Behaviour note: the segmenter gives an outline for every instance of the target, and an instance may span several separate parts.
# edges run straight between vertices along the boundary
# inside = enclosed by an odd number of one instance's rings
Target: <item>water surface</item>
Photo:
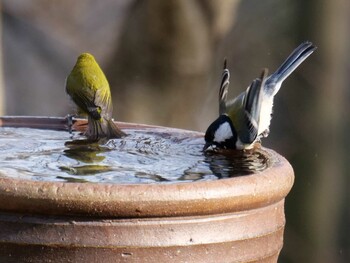
[[[204,180],[215,180],[223,178],[246,175],[264,170],[267,166],[266,157],[259,151],[247,153],[240,152],[220,153],[202,153],[204,142],[203,137],[197,134],[177,131],[165,132],[162,128],[127,129],[128,137],[110,140],[101,145],[96,143],[87,142],[84,137],[75,132],[72,137],[68,132],[62,131],[21,128],[14,128],[0,127],[0,175],[4,176],[44,181],[89,182],[133,184],[138,183],[161,183],[186,182]]]

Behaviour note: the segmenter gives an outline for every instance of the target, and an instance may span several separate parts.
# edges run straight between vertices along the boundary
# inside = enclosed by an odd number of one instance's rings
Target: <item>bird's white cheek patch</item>
[[[216,131],[214,135],[214,141],[217,142],[222,142],[226,140],[227,139],[231,138],[233,135],[230,125],[228,122],[224,122],[224,123],[220,125],[218,129]]]

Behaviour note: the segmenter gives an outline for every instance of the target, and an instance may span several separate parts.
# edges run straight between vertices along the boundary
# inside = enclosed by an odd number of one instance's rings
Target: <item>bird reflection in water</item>
[[[93,142],[86,140],[75,140],[71,141],[67,141],[64,145],[68,148],[64,150],[64,155],[69,158],[76,160],[79,163],[83,163],[87,165],[65,166],[58,167],[63,171],[67,172],[68,174],[79,175],[91,175],[105,172],[113,170],[110,166],[106,165],[99,165],[98,163],[102,162],[106,157],[101,154],[105,152],[110,151],[108,148],[98,144],[97,142]]]
[[[266,169],[268,165],[267,157],[259,149],[255,149],[256,150],[245,151],[221,150],[217,152],[209,152],[205,153],[205,162],[208,164],[211,171],[218,179],[228,178],[247,175],[262,171]]]

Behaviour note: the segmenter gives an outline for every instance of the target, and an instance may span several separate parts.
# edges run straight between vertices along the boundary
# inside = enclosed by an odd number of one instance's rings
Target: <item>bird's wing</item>
[[[227,68],[227,61],[225,58],[224,63],[224,69],[222,74],[222,78],[220,86],[219,95],[219,115],[226,113],[226,104],[228,91],[230,75],[229,71]]]
[[[98,88],[95,93],[95,95],[94,102],[96,106],[100,107],[101,111],[101,114],[104,118],[109,119],[112,117],[113,107],[112,102],[111,95],[109,91],[109,86],[107,90],[103,88]]]
[[[240,139],[243,143],[250,144],[254,142],[258,135],[259,124],[260,114],[262,104],[263,94],[263,89],[268,72],[265,68],[262,73],[260,78],[255,79],[246,91],[245,96],[243,102],[244,114],[243,125],[240,136]]]
[[[101,118],[100,117],[96,110],[98,108],[97,107],[94,102],[95,92],[90,88],[84,87],[80,87],[75,89],[70,89],[66,88],[67,92],[78,107],[83,113],[88,114],[92,116],[97,119]],[[93,113],[96,112],[96,114]]]

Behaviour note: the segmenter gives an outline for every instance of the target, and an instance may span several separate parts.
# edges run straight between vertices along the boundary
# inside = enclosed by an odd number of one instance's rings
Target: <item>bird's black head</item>
[[[230,119],[227,115],[223,114],[218,117],[208,128],[205,135],[205,141],[206,143],[203,149],[204,151],[210,147],[210,146],[214,146],[225,149],[236,149],[237,133]]]

